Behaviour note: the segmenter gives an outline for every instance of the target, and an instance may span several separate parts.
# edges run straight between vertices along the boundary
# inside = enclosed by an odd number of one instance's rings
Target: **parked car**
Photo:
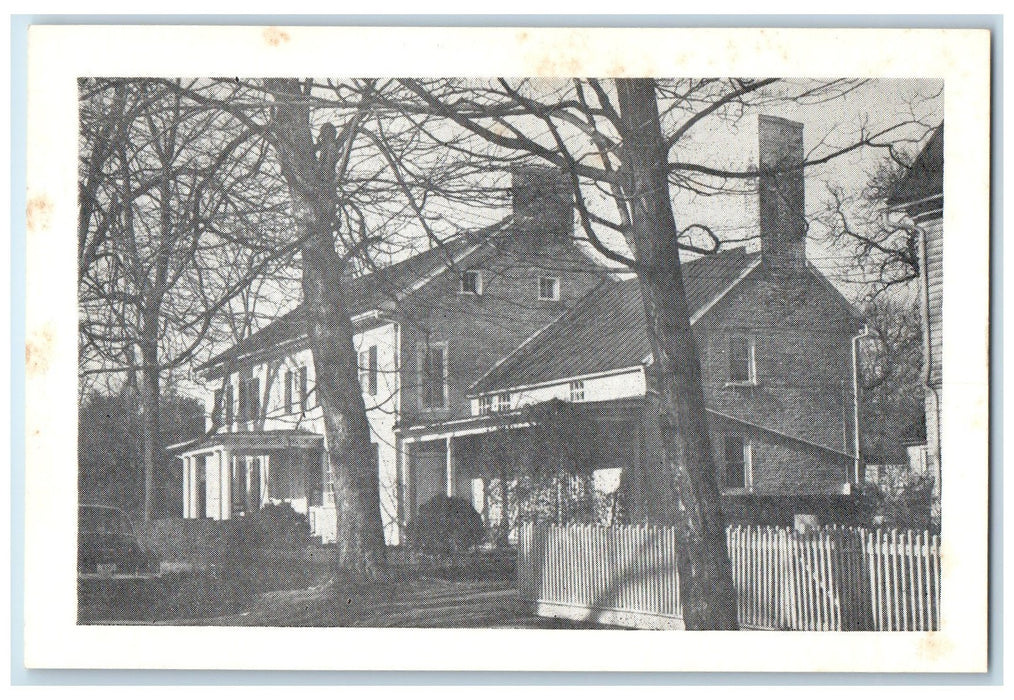
[[[160,562],[155,553],[146,548],[135,532],[131,522],[125,512],[118,508],[103,505],[81,504],[79,508],[78,529],[78,573],[81,578],[152,578],[160,573]]]

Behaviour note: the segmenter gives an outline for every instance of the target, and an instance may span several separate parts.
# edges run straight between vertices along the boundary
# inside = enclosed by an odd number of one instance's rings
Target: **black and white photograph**
[[[58,272],[74,276],[73,325],[28,328],[27,370],[47,373],[55,334],[71,357],[59,376],[76,387],[76,431],[48,435],[77,460],[60,468],[76,498],[58,553],[77,564],[68,624],[82,634],[159,628],[283,629],[296,640],[302,628],[570,630],[593,646],[598,638],[693,644],[695,631],[743,631],[736,644],[762,639],[748,632],[808,633],[879,633],[884,645],[923,632],[917,657],[931,664],[946,615],[957,527],[969,527],[967,490],[983,435],[941,445],[951,413],[944,302],[969,276],[951,260],[943,184],[988,175],[945,160],[945,107],[962,92],[942,74],[828,75],[827,70],[714,74],[591,72],[579,63],[481,75],[384,70],[345,78],[310,61],[276,70],[268,60],[254,73],[178,70],[74,74],[75,192],[63,211],[78,229],[47,234],[76,253]],[[298,29],[250,28],[268,50],[296,42]],[[54,205],[29,191],[29,226],[47,226]],[[968,223],[970,249],[985,252],[985,233]],[[31,279],[58,274],[29,265]]]

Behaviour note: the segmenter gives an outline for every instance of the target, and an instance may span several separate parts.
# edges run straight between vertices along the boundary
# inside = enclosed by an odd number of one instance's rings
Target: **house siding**
[[[206,403],[209,426],[214,406],[214,390],[220,388],[227,382],[233,386],[233,400],[238,406],[239,382],[256,377],[260,383],[260,415],[253,421],[235,421],[221,427],[220,432],[241,432],[249,430],[302,430],[324,435],[322,412],[314,390],[316,374],[310,349],[293,349],[284,354],[247,365],[240,365],[225,379],[210,383]],[[377,395],[363,391],[371,430],[371,441],[377,444],[382,519],[387,543],[398,544],[401,538],[398,514],[399,483],[397,446],[394,437],[394,430],[400,398],[399,390],[398,325],[390,322],[358,332],[353,339],[357,353],[375,345],[377,349],[378,369]],[[285,410],[285,381],[287,370],[297,374],[301,367],[306,367],[308,396],[306,412],[300,410],[298,386],[293,393],[292,411]],[[220,495],[208,478],[208,513],[214,518],[220,507]],[[218,466],[208,457],[208,470],[217,475]],[[308,508],[304,498],[292,504],[302,511]],[[270,479],[270,459],[264,477]],[[261,491],[267,499],[268,490],[263,487]],[[320,518],[334,517],[324,512]]]

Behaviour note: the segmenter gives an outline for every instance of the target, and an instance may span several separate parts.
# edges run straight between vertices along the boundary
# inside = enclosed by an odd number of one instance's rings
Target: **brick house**
[[[750,254],[741,247],[684,263],[683,273],[700,359],[715,458],[726,514],[733,521],[791,524],[796,514],[816,515],[823,520],[851,521],[855,494],[864,477],[861,457],[857,454],[854,341],[864,328],[863,320],[827,279],[806,260],[802,172],[762,176],[759,190],[761,250]],[[492,424],[504,430],[504,418],[493,414],[555,399],[589,405],[603,437],[588,469],[600,472],[636,461],[643,467],[618,478],[630,503],[629,516],[635,522],[649,515],[652,505],[636,478],[662,459],[654,373],[638,280],[607,278],[559,320],[503,360],[471,388],[473,419],[408,427],[401,431],[403,443],[457,457],[449,489],[481,503],[482,481],[490,478],[474,456],[483,454],[484,431]],[[771,168],[802,156],[802,125],[764,116],[760,121],[761,166]],[[508,426],[523,444],[525,425]]]
[[[471,232],[352,282],[350,314],[356,327],[355,343],[360,359],[360,374],[380,477],[382,518],[388,543],[399,543],[404,523],[412,518],[418,505],[442,490],[440,478],[425,459],[412,463],[397,434],[412,425],[453,420],[470,414],[467,389],[527,338],[568,311],[609,273],[574,241],[568,181],[559,173],[536,167],[520,167],[512,173],[512,215],[488,229]],[[201,367],[209,388],[206,400],[209,427],[218,427],[208,439],[181,452],[185,517],[228,519],[273,503],[287,503],[308,516],[313,532],[327,541],[334,536],[334,503],[327,471],[321,411],[314,394],[314,368],[299,306]]]
[[[438,494],[465,496],[486,514],[492,477],[482,458],[484,444],[507,433],[522,445],[528,427],[513,419],[527,405],[559,399],[581,408],[599,430],[585,470],[610,482],[622,481],[635,506],[630,517],[640,519],[652,505],[638,496],[637,470],[617,473],[619,465],[659,458],[659,438],[650,353],[637,281],[612,274],[574,241],[572,206],[567,179],[550,169],[525,167],[513,171],[512,215],[502,222],[353,281],[361,380],[377,453],[386,541],[396,545],[421,504]],[[684,274],[704,376],[716,455],[731,517],[768,522],[849,505],[855,485],[862,483],[862,461],[856,453],[853,339],[862,329],[862,318],[806,259],[802,172],[760,177],[760,253],[734,249],[686,263]],[[286,502],[308,515],[314,531],[326,541],[334,524],[320,417],[313,395],[313,369],[298,308],[206,364],[209,415],[221,406],[212,438],[183,452],[185,517],[229,518],[271,502]],[[802,158],[802,125],[773,117],[760,117],[760,168],[770,171]]]

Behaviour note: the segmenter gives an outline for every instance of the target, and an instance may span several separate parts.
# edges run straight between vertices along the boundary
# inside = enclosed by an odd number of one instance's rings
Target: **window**
[[[575,381],[571,381],[569,386],[570,398],[570,402],[580,402],[585,400],[585,389],[583,380],[577,380]]]
[[[224,414],[224,387],[214,390],[212,413],[213,424],[220,425]]]
[[[252,421],[257,419],[260,413],[259,378],[251,378],[244,381],[240,384],[240,419],[246,421]]]
[[[446,343],[423,345],[419,353],[419,369],[420,401],[423,408],[443,408],[446,403],[446,385],[447,369]]]
[[[499,412],[510,411],[511,406],[510,401],[510,393],[502,393],[496,395],[494,400],[493,409],[494,411]]]
[[[284,388],[284,413],[287,415],[293,413],[293,386],[295,377],[293,372],[288,368],[285,373]]]
[[[737,384],[756,384],[755,355],[755,348],[753,339],[746,336],[729,336],[729,382]]]
[[[465,294],[482,295],[482,279],[481,272],[477,270],[467,270],[461,273],[460,284],[460,293]]]
[[[725,435],[723,445],[723,464],[722,485],[728,489],[749,489],[751,485],[751,453],[749,441],[741,435]]]
[[[479,415],[487,415],[492,412],[492,396],[488,395],[484,395],[479,398]]]
[[[309,408],[308,399],[308,381],[307,368],[305,365],[300,367],[298,371],[299,393],[299,407],[301,412],[305,412]]]
[[[539,300],[543,300],[558,301],[560,297],[560,281],[558,277],[539,277]]]

